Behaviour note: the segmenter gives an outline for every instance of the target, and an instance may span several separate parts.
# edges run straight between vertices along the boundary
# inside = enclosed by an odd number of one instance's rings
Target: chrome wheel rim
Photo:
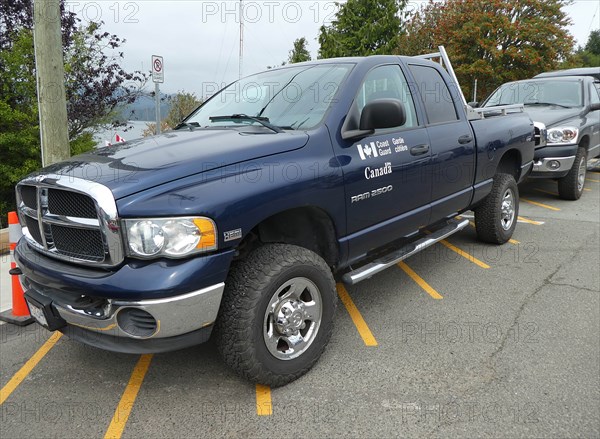
[[[322,302],[320,290],[311,280],[303,277],[297,277],[287,281],[277,289],[268,303],[263,322],[263,337],[267,348],[274,357],[281,360],[291,360],[303,354],[310,346],[316,337],[320,327],[322,312]]]
[[[577,177],[577,186],[578,192],[582,192],[584,186],[586,173],[586,159],[582,158],[579,165]]]
[[[514,222],[515,218],[515,197],[512,189],[507,189],[504,194],[502,198],[501,207],[501,225],[504,231],[508,231],[512,226]]]

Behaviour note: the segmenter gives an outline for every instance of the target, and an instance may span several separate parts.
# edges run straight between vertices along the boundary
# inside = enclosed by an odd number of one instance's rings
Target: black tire
[[[216,326],[216,340],[219,351],[225,363],[237,373],[250,381],[274,387],[285,385],[309,371],[322,354],[331,336],[337,300],[334,280],[331,271],[323,259],[313,252],[298,246],[282,244],[268,244],[255,250],[245,259],[232,266],[226,285]],[[312,312],[316,312],[317,295],[320,295],[320,318],[317,326],[312,326],[319,318],[303,314],[303,305],[313,304]],[[310,342],[297,352],[288,353],[293,349],[289,343],[298,334]],[[295,335],[289,336],[281,333],[277,328],[297,331]],[[281,318],[274,323],[272,315],[277,315]],[[296,324],[304,324],[304,328],[292,327]],[[293,312],[281,320],[283,314]],[[269,338],[269,326],[273,335]],[[294,287],[298,292],[291,295]],[[274,311],[267,313],[268,308]]]
[[[491,191],[484,200],[475,210],[475,222],[477,235],[480,240],[489,243],[502,244],[508,241],[512,236],[516,227],[519,208],[519,195],[517,183],[512,175],[508,174],[497,174],[494,178],[493,186]]]
[[[575,160],[572,167],[566,176],[558,180],[558,191],[561,199],[570,200],[578,200],[581,196],[583,192],[587,168],[587,153],[584,147],[579,147],[576,154]]]

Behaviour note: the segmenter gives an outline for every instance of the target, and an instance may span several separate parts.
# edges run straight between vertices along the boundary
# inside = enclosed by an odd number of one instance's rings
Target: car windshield
[[[323,64],[292,67],[268,71],[247,77],[231,84],[216,94],[185,120],[186,126],[209,127],[249,125],[266,126],[263,122],[266,122],[274,128],[293,129],[310,129],[319,124],[327,111],[334,102],[334,98],[341,83],[352,67],[352,64]]]
[[[563,107],[581,107],[583,104],[582,96],[583,92],[582,83],[579,81],[549,80],[537,81],[522,81],[504,84],[493,93],[487,101],[484,106],[488,107],[502,105],[520,104],[529,105],[553,105]]]

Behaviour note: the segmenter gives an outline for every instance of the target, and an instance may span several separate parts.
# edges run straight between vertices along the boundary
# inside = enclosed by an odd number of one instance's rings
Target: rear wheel
[[[224,362],[240,375],[251,381],[272,386],[279,386],[289,383],[307,372],[316,363],[329,340],[333,326],[333,318],[337,301],[333,276],[325,261],[315,253],[300,247],[282,244],[271,244],[256,249],[245,259],[234,266],[227,281],[217,326],[217,343]]]
[[[558,180],[558,190],[560,198],[567,200],[578,200],[581,196],[583,192],[585,182],[587,167],[587,155],[586,151],[583,147],[579,147],[572,167],[566,176]]]
[[[483,241],[498,244],[502,244],[508,241],[512,236],[516,227],[519,205],[519,196],[517,184],[513,176],[509,174],[497,174],[494,178],[492,189],[490,193],[480,205],[475,210],[475,222],[478,238]]]

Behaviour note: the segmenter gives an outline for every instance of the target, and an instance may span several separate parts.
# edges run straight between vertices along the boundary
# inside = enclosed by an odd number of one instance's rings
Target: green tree
[[[0,122],[0,222],[4,228],[6,221],[6,213],[15,209],[14,184],[25,175],[38,169],[41,165],[38,112],[35,81],[31,76],[34,67],[34,59],[30,48],[33,44],[33,36],[31,30],[22,30],[13,34],[13,42],[11,50],[0,50]]]
[[[167,126],[171,128],[174,128],[187,116],[202,103],[202,100],[197,97],[194,93],[180,91],[175,94],[168,97],[169,105],[170,105],[169,112],[164,120]]]
[[[319,41],[320,45],[319,58],[327,58],[349,56],[366,56],[376,54],[393,54],[397,49],[402,29],[401,13],[406,5],[406,0],[348,0],[345,4],[336,3],[339,9],[331,25],[320,27]]]
[[[593,30],[590,34],[585,47],[579,47],[572,58],[569,63],[565,68],[574,67],[596,67],[600,66],[600,30]]]
[[[499,85],[508,81],[529,78],[541,72],[555,69],[572,54],[574,41],[567,28],[572,22],[562,9],[570,1],[566,0],[447,0],[443,2],[431,2],[411,17],[406,27],[406,36],[401,39],[399,46],[400,54],[413,55],[436,51],[438,45],[444,45],[452,61],[457,76],[466,96],[471,96],[473,81],[478,78],[479,97],[483,98]]]
[[[293,49],[290,51],[288,61],[290,64],[303,62],[311,60],[311,55],[307,48],[308,41],[303,36],[302,38],[296,39],[293,44]]]
[[[182,91],[180,91],[175,94],[168,96],[167,100],[169,104],[169,111],[166,117],[161,122],[161,132],[173,129],[187,116],[200,105],[202,104],[202,99],[200,99],[193,93]],[[143,132],[143,137],[151,136],[156,134],[156,123],[146,123],[147,128]]]
[[[32,34],[33,18],[32,0],[0,0],[0,213],[3,222],[7,211],[15,209],[14,186],[18,180],[41,166],[38,113],[33,38]],[[114,122],[113,116],[120,105],[132,102],[137,96],[147,76],[139,72],[126,72],[119,66],[119,59],[123,57],[123,52],[117,52],[111,57],[104,53],[118,50],[124,40],[101,30],[101,23],[82,24],[75,14],[65,9],[63,0],[61,4],[61,21],[65,68],[65,84],[67,97],[68,125],[71,151],[74,155],[94,148],[92,132],[97,126]]]
[[[585,47],[585,50],[595,55],[600,55],[600,29],[598,29],[591,32]]]

